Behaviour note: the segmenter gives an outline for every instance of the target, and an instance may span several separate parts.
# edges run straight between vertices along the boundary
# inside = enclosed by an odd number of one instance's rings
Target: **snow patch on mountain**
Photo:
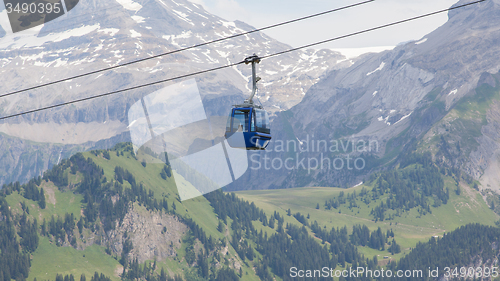
[[[192,36],[192,32],[190,31],[183,31],[181,34],[177,35],[164,35],[161,37],[167,40],[172,40],[172,41],[176,39],[186,39],[191,37]]]
[[[175,10],[172,9],[173,12],[182,20],[194,26],[194,24],[189,18],[188,20],[188,15],[182,12]]]
[[[309,55],[305,53],[301,54],[300,57],[301,59],[311,61],[309,62],[313,63],[318,59],[320,58],[316,55],[316,52],[315,52],[311,55]]]
[[[135,15],[130,17],[137,23],[143,23],[145,18],[140,16]]]
[[[123,8],[127,9],[128,10],[137,12],[138,11],[142,8],[142,4],[141,6],[139,3],[131,1],[132,0],[116,0],[119,4],[123,6]]]
[[[413,112],[410,112],[410,113],[404,116],[396,122],[393,124],[395,125],[402,121],[410,116]]]
[[[237,28],[234,22],[229,22],[221,21],[222,25],[227,28],[229,29],[230,28]]]
[[[415,42],[415,45],[418,45],[423,43],[427,41],[427,38],[423,38],[423,39],[417,42]]]
[[[388,116],[384,118],[383,116],[378,117],[378,118],[377,120],[381,122],[383,122],[389,126],[391,125],[390,121],[389,123],[388,120],[390,116],[388,114]]]
[[[5,49],[9,48],[14,49],[18,49],[24,47],[35,47],[40,46],[48,42],[59,42],[70,38],[71,37],[77,37],[85,35],[90,33],[99,29],[100,25],[98,23],[93,25],[87,25],[79,27],[69,30],[58,33],[51,33],[44,36],[38,37],[34,34],[23,34],[19,36],[6,36],[0,39],[0,48]],[[40,25],[38,31],[43,27]],[[34,27],[33,30],[38,27]]]
[[[385,65],[385,62],[382,62],[378,68],[373,71],[366,74],[368,76],[374,73],[383,69]]]
[[[60,58],[56,58],[58,59],[45,63],[37,61],[33,64],[36,66],[49,67],[53,67],[57,68],[58,67],[67,65],[68,61],[67,60],[63,60]]]
[[[133,38],[141,37],[142,35],[134,30],[132,28],[130,31],[132,39]]]
[[[221,57],[226,58],[228,57],[230,53],[229,52],[225,52],[217,50],[216,51]]]
[[[98,32],[101,32],[109,34],[109,36],[115,36],[119,31],[119,29],[115,28],[102,28],[104,29],[99,29]]]

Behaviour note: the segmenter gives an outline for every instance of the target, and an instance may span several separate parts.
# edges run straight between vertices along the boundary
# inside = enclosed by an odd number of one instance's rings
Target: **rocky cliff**
[[[301,102],[287,111],[279,113],[273,124],[274,146],[267,152],[255,156],[255,168],[262,164],[263,169],[250,170],[242,183],[232,188],[245,188],[290,187],[306,185],[326,185],[347,186],[354,185],[363,180],[372,171],[389,167],[412,151],[430,151],[445,167],[458,169],[475,179],[480,179],[486,185],[498,184],[498,74],[500,69],[499,44],[500,32],[496,24],[500,16],[500,1],[492,0],[450,11],[447,23],[419,40],[397,46],[394,50],[360,56],[351,67],[332,70],[310,88]],[[288,168],[276,160],[275,167],[271,167],[273,159],[284,159],[291,157]],[[283,142],[297,145],[297,149],[282,146]],[[359,158],[363,159],[358,162],[360,169],[353,167],[354,161]],[[454,121],[453,129],[442,125]],[[450,147],[451,154],[446,154],[444,146]],[[460,1],[456,5],[464,4],[472,1]],[[348,157],[351,162],[351,168],[347,167]],[[337,159],[337,166],[333,168],[333,162]],[[263,167],[266,160],[269,169]],[[432,138],[435,144],[427,143]]]

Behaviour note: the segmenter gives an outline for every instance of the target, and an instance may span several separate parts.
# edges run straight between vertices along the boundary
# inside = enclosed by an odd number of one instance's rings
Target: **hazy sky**
[[[280,41],[291,45],[295,47],[310,43],[327,39],[376,26],[435,11],[448,8],[459,0],[377,0],[364,5],[337,12],[265,31],[270,36]],[[213,0],[189,0],[195,3],[203,5],[206,10],[227,20],[241,20],[257,28],[303,16],[364,1],[362,0]],[[357,48],[379,46],[393,46],[399,43],[411,40],[417,40],[446,22],[448,13],[441,14],[357,36],[321,45],[317,48]]]

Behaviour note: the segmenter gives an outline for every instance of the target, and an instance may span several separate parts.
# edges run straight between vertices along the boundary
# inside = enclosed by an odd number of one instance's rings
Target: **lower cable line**
[[[32,110],[14,114],[1,117],[0,116],[0,120],[3,120],[19,116],[37,112],[54,108],[61,107],[67,105],[99,98],[132,90],[141,88],[158,84],[171,81],[201,74],[226,68],[238,65],[244,63],[244,61],[240,62],[231,64],[217,67],[201,71],[191,73],[157,81],[139,85],[123,89],[113,91],[106,93],[74,100],[53,105],[39,108]]]

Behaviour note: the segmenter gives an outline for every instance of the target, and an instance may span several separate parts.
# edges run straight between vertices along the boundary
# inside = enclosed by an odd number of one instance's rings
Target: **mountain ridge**
[[[465,98],[474,96],[484,83],[491,83],[500,69],[497,53],[498,28],[493,23],[500,15],[499,1],[486,1],[465,8],[450,11],[449,21],[420,40],[398,45],[392,50],[376,54],[367,54],[359,57],[351,67],[330,71],[310,88],[302,101],[287,111],[279,113],[273,124],[274,141],[283,143],[290,142],[300,143],[308,139],[331,141],[373,141],[379,143],[379,149],[375,151],[345,154],[339,157],[363,157],[367,166],[359,171],[353,171],[317,168],[312,171],[301,171],[297,168],[289,170],[283,168],[272,171],[275,177],[263,170],[249,171],[245,181],[256,182],[254,186],[232,186],[231,190],[274,187],[294,187],[295,181],[283,182],[287,178],[304,178],[299,186],[316,185],[352,186],[365,179],[373,171],[393,167],[406,155],[418,148],[422,153],[422,137]],[[498,145],[498,138],[486,137],[471,158],[464,154],[463,162],[452,165],[478,181],[488,167],[496,167],[495,159],[485,161]],[[269,153],[260,154],[260,158],[285,159],[288,153],[277,153],[271,145]],[[321,160],[321,152],[298,152],[301,158]],[[493,132],[496,125],[495,113],[491,112],[487,121],[493,126],[485,131]],[[338,154],[322,151],[324,156],[336,158]],[[462,0],[454,6],[471,2]],[[475,125],[464,126],[472,130]],[[465,165],[465,158],[471,164]]]

